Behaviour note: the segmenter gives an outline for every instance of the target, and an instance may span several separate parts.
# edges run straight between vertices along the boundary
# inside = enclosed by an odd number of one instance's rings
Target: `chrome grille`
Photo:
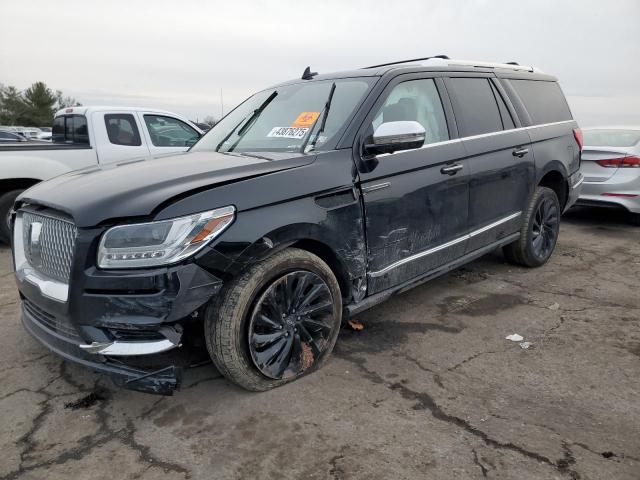
[[[51,216],[47,216],[25,211],[23,215],[23,233],[25,256],[31,267],[51,278],[65,283],[69,281],[77,230],[74,224],[67,220]]]

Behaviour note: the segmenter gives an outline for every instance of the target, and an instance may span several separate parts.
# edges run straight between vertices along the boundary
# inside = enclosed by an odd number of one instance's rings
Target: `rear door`
[[[535,183],[535,166],[529,136],[526,130],[521,129],[514,111],[501,87],[489,74],[460,74],[446,79],[447,90],[450,94],[459,133],[468,156],[470,180],[469,185],[469,215],[468,219],[470,239],[467,244],[467,252],[471,252],[518,231],[521,220],[521,216]]]
[[[174,117],[153,113],[138,113],[140,123],[144,125],[144,132],[149,146],[149,150],[152,156],[172,154],[186,151],[191,146],[201,137],[200,133],[187,123]]]
[[[442,80],[435,75],[417,74],[398,76],[390,82],[365,121],[360,134],[361,142],[366,142],[381,123],[393,121],[417,121],[425,128],[426,138],[424,147],[376,156],[377,164],[371,171],[359,173],[366,217],[366,234],[368,251],[369,293],[381,291],[417,277],[462,256],[465,252],[469,188],[468,183],[468,167],[461,142],[456,139],[455,125],[447,120],[452,118],[451,109]]]
[[[136,159],[144,159],[149,157],[149,150],[140,133],[141,127],[134,113],[112,111],[114,112],[93,112],[92,119],[99,163],[104,164]]]

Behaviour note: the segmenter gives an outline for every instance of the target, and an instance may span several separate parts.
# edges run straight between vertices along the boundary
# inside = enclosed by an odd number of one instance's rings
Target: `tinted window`
[[[631,147],[640,141],[640,130],[623,130],[599,129],[597,130],[583,130],[584,144],[588,146],[601,146],[624,147]]]
[[[128,146],[141,146],[141,140],[135,120],[132,114],[105,114],[105,121],[108,137],[112,144]]]
[[[531,118],[534,124],[540,124],[571,120],[572,116],[565,98],[557,82],[525,80],[512,80],[509,81],[521,99]]]
[[[394,87],[372,121],[372,132],[383,122],[402,121],[416,121],[424,127],[426,133],[425,144],[448,140],[449,136],[446,120],[441,101],[434,82],[431,78],[422,80],[413,80],[401,83]]]
[[[64,116],[55,117],[52,132],[52,141],[56,143],[85,144],[89,145],[88,127],[86,117],[79,115],[64,115]]]
[[[491,85],[494,96],[498,104],[500,116],[502,121],[503,129],[506,130],[515,128],[515,125],[504,100],[500,93],[493,82],[491,82]]]
[[[456,120],[461,136],[470,136],[499,131],[503,129],[501,116],[489,80],[485,78],[450,78],[450,84],[453,90],[452,94],[455,108]]]
[[[199,133],[187,124],[177,119],[170,117],[155,115],[144,115],[144,119],[148,129],[152,144],[161,147],[190,146],[194,144],[200,137]]]

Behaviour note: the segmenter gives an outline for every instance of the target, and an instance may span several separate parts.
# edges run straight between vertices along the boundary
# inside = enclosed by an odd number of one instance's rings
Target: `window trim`
[[[111,145],[121,146],[126,147],[137,147],[142,146],[142,140],[136,120],[136,116],[132,113],[126,112],[120,113],[108,113],[104,114],[104,122],[108,140]],[[114,141],[111,137],[109,130],[109,120],[114,117],[131,117],[134,137],[134,140],[137,140],[137,143],[127,144],[114,142]]]
[[[163,114],[158,114],[151,112],[142,112],[142,120],[144,123],[148,133],[150,143],[153,147],[162,148],[190,148],[189,145],[180,146],[162,145],[157,145],[153,142],[153,138],[151,134],[151,130],[147,121],[147,117],[157,117],[166,118],[180,122],[188,127],[196,133],[197,137],[196,143],[203,136],[200,132],[183,120],[169,115]]]

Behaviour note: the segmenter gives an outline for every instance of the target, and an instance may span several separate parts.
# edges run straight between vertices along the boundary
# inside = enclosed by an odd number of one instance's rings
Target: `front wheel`
[[[208,351],[215,365],[226,378],[247,390],[264,391],[296,379],[313,371],[323,365],[332,350],[338,335],[341,321],[342,305],[339,285],[331,269],[318,257],[304,250],[292,248],[282,251],[257,264],[225,287],[219,299],[207,308],[205,319],[205,333]]]
[[[503,248],[504,255],[510,263],[528,267],[537,267],[546,263],[554,251],[558,237],[559,231],[561,208],[556,194],[552,189],[538,186],[535,191],[524,214],[519,239]]]

